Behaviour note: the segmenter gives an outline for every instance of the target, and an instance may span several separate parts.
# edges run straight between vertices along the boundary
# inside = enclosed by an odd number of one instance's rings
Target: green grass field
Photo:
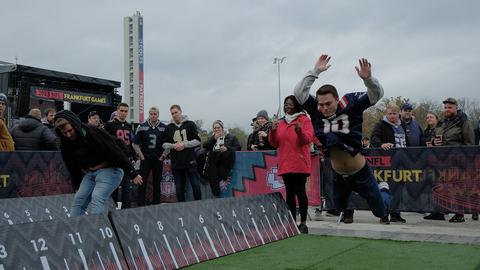
[[[235,254],[195,265],[186,269],[279,269],[336,269],[365,269],[372,270],[381,269],[404,270],[447,269],[451,270],[480,269],[480,245],[445,244],[439,243],[411,242],[380,240],[357,238],[305,235],[301,235]]]

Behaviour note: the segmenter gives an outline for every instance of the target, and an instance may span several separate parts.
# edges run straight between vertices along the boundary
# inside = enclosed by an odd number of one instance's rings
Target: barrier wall
[[[176,269],[298,235],[299,232],[280,193],[238,198],[213,199],[172,204],[165,204],[111,211],[110,219],[105,215],[90,215],[71,218],[63,212],[65,195],[30,198],[3,199],[1,205],[11,205],[16,204],[18,208],[28,208],[36,219],[22,220],[23,212],[12,212],[11,219],[24,224],[13,223],[0,224],[0,269],[149,269]],[[45,205],[49,208],[49,215],[44,215]],[[43,200],[40,204],[31,204],[35,200]]]
[[[464,147],[406,148],[386,151],[379,149],[367,149],[366,154],[373,169],[377,181],[387,181],[394,196],[392,208],[403,211],[425,211],[480,212],[480,146]],[[68,173],[58,152],[14,152],[10,153],[0,153],[0,198],[52,195],[74,192],[69,183]],[[275,150],[265,152],[237,152],[235,165],[231,177],[221,182],[222,197],[238,197],[246,195],[261,194],[278,191],[284,193],[282,179],[276,175],[276,162]],[[327,208],[334,208],[332,190],[333,174],[326,161],[325,169],[320,172],[319,156],[313,156],[312,174],[307,183],[307,193],[311,207],[320,205],[321,197],[325,199]],[[161,185],[163,202],[175,202],[175,187],[169,161],[164,163],[164,175]],[[351,200],[351,208],[367,209],[366,203],[354,193]],[[209,187],[203,186],[206,191]]]

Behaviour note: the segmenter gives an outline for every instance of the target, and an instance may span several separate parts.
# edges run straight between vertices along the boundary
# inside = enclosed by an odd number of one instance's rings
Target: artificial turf
[[[377,269],[407,270],[444,269],[462,270],[467,269],[480,269],[480,245],[446,244],[442,243],[375,240],[359,238],[307,235],[300,235],[263,246],[213,260],[194,265],[187,269],[271,269],[336,269],[366,269],[370,270]]]

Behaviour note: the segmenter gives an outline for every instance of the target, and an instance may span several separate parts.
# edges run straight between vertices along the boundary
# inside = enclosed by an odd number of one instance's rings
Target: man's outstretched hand
[[[361,59],[359,59],[359,67],[356,66],[355,68],[359,77],[363,79],[363,80],[367,80],[371,78],[372,77],[371,72],[371,63],[369,63],[367,59],[363,58]]]
[[[328,69],[332,65],[328,64],[329,62],[331,57],[325,54],[324,54],[320,56],[320,57],[315,64],[315,69],[319,71],[320,72],[322,72]]]

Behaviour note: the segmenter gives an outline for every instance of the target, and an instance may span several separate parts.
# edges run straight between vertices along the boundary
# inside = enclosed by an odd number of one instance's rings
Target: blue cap
[[[413,108],[412,104],[411,104],[407,102],[408,103],[404,103],[401,107],[401,110],[407,110],[405,109],[413,110]]]

